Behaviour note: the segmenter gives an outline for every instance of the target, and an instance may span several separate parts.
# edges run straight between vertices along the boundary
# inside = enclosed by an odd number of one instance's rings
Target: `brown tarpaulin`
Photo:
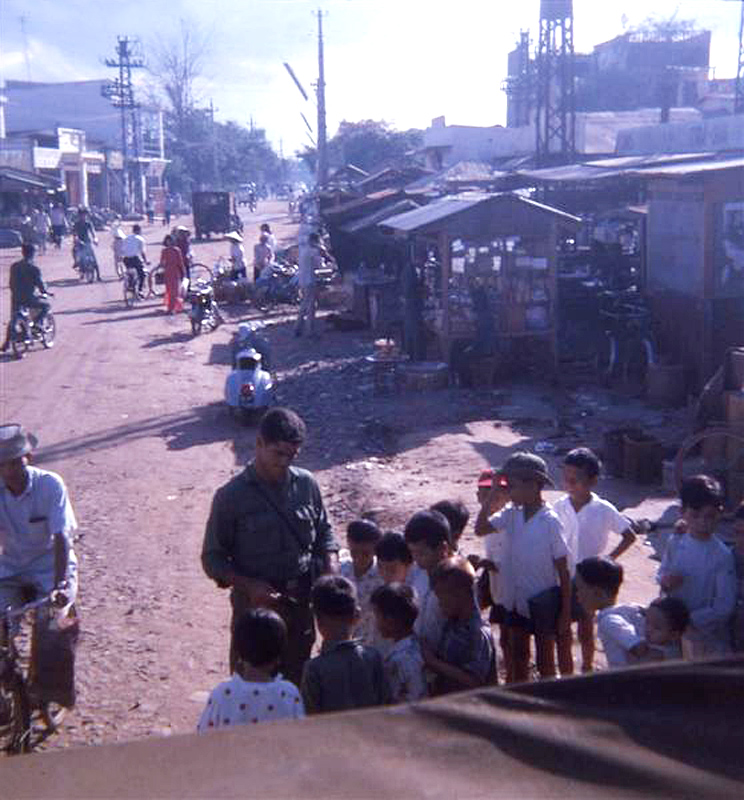
[[[324,716],[296,722],[280,722],[198,736],[192,735],[5,759],[0,765],[0,797],[259,798],[520,798],[605,798],[635,796],[703,798],[744,796],[744,658],[690,665],[682,663],[635,668],[586,677],[528,685],[509,690],[479,690],[406,707]]]

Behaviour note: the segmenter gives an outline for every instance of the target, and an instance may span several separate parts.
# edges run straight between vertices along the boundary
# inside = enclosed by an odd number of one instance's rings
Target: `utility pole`
[[[133,141],[137,168],[138,187],[136,197],[141,198],[141,180],[136,110],[139,105],[135,102],[132,81],[132,69],[144,68],[144,60],[133,55],[137,41],[125,36],[117,37],[116,59],[105,59],[106,66],[117,69],[119,76],[102,87],[102,94],[111,100],[112,104],[121,110],[122,179],[123,199],[123,209],[126,214],[131,210],[132,199],[129,170],[130,137],[128,117],[131,113]]]
[[[217,140],[215,118],[215,113],[218,109],[214,107],[212,99],[210,99],[209,112],[211,123],[212,152],[213,162],[213,170],[214,188],[216,191],[221,185],[218,159]]]
[[[318,80],[316,89],[317,93],[317,184],[319,189],[323,188],[327,181],[328,172],[325,94],[324,61],[322,19],[323,13],[319,8],[317,12],[318,26]]]
[[[739,34],[739,45],[735,100],[734,113],[737,114],[744,113],[744,0],[742,0]]]

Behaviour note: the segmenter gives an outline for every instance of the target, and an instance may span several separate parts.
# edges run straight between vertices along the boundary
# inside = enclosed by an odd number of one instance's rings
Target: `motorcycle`
[[[271,369],[271,353],[270,344],[267,338],[260,334],[258,326],[254,323],[240,323],[237,331],[234,335],[232,343],[232,360],[233,368],[237,370],[238,356],[243,350],[255,349],[260,355],[263,369]]]
[[[258,279],[253,285],[253,302],[259,310],[264,311],[279,304],[299,304],[300,297],[298,267],[293,264],[283,264],[279,262],[274,262],[263,269]]]
[[[56,330],[56,324],[51,310],[47,312],[43,320],[39,321],[40,309],[21,306],[16,312],[11,320],[10,337],[10,343],[14,354],[17,359],[22,359],[35,341],[40,342],[45,349],[50,349],[54,345]],[[40,296],[45,299],[53,295],[47,294]]]
[[[200,335],[205,324],[213,331],[224,321],[214,295],[214,290],[211,284],[203,280],[198,280],[192,283],[187,294],[187,301],[191,303],[189,314],[193,336]]]
[[[228,376],[225,385],[225,399],[232,416],[238,418],[245,424],[260,416],[269,407],[276,404],[276,400],[272,378],[269,372],[262,368],[262,361],[261,354],[253,348],[240,351],[237,355],[236,366]]]

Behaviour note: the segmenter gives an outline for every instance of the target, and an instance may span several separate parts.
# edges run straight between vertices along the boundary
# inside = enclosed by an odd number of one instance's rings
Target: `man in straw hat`
[[[226,234],[225,238],[230,242],[230,253],[229,257],[232,265],[232,279],[237,280],[240,278],[246,278],[245,251],[243,245],[243,237],[236,231]]]
[[[57,588],[63,589],[70,609],[77,593],[77,561],[72,545],[72,532],[77,525],[64,482],[57,474],[31,466],[30,457],[37,444],[37,439],[18,424],[0,425],[0,609],[23,605],[30,591],[40,595],[46,594]]]

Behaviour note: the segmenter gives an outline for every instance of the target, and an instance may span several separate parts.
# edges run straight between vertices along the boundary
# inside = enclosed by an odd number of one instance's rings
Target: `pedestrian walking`
[[[165,294],[164,301],[169,315],[183,310],[183,304],[181,296],[182,290],[182,281],[186,278],[185,268],[181,251],[175,244],[172,235],[166,235],[163,242],[163,249],[161,253],[160,262],[164,272]]]

